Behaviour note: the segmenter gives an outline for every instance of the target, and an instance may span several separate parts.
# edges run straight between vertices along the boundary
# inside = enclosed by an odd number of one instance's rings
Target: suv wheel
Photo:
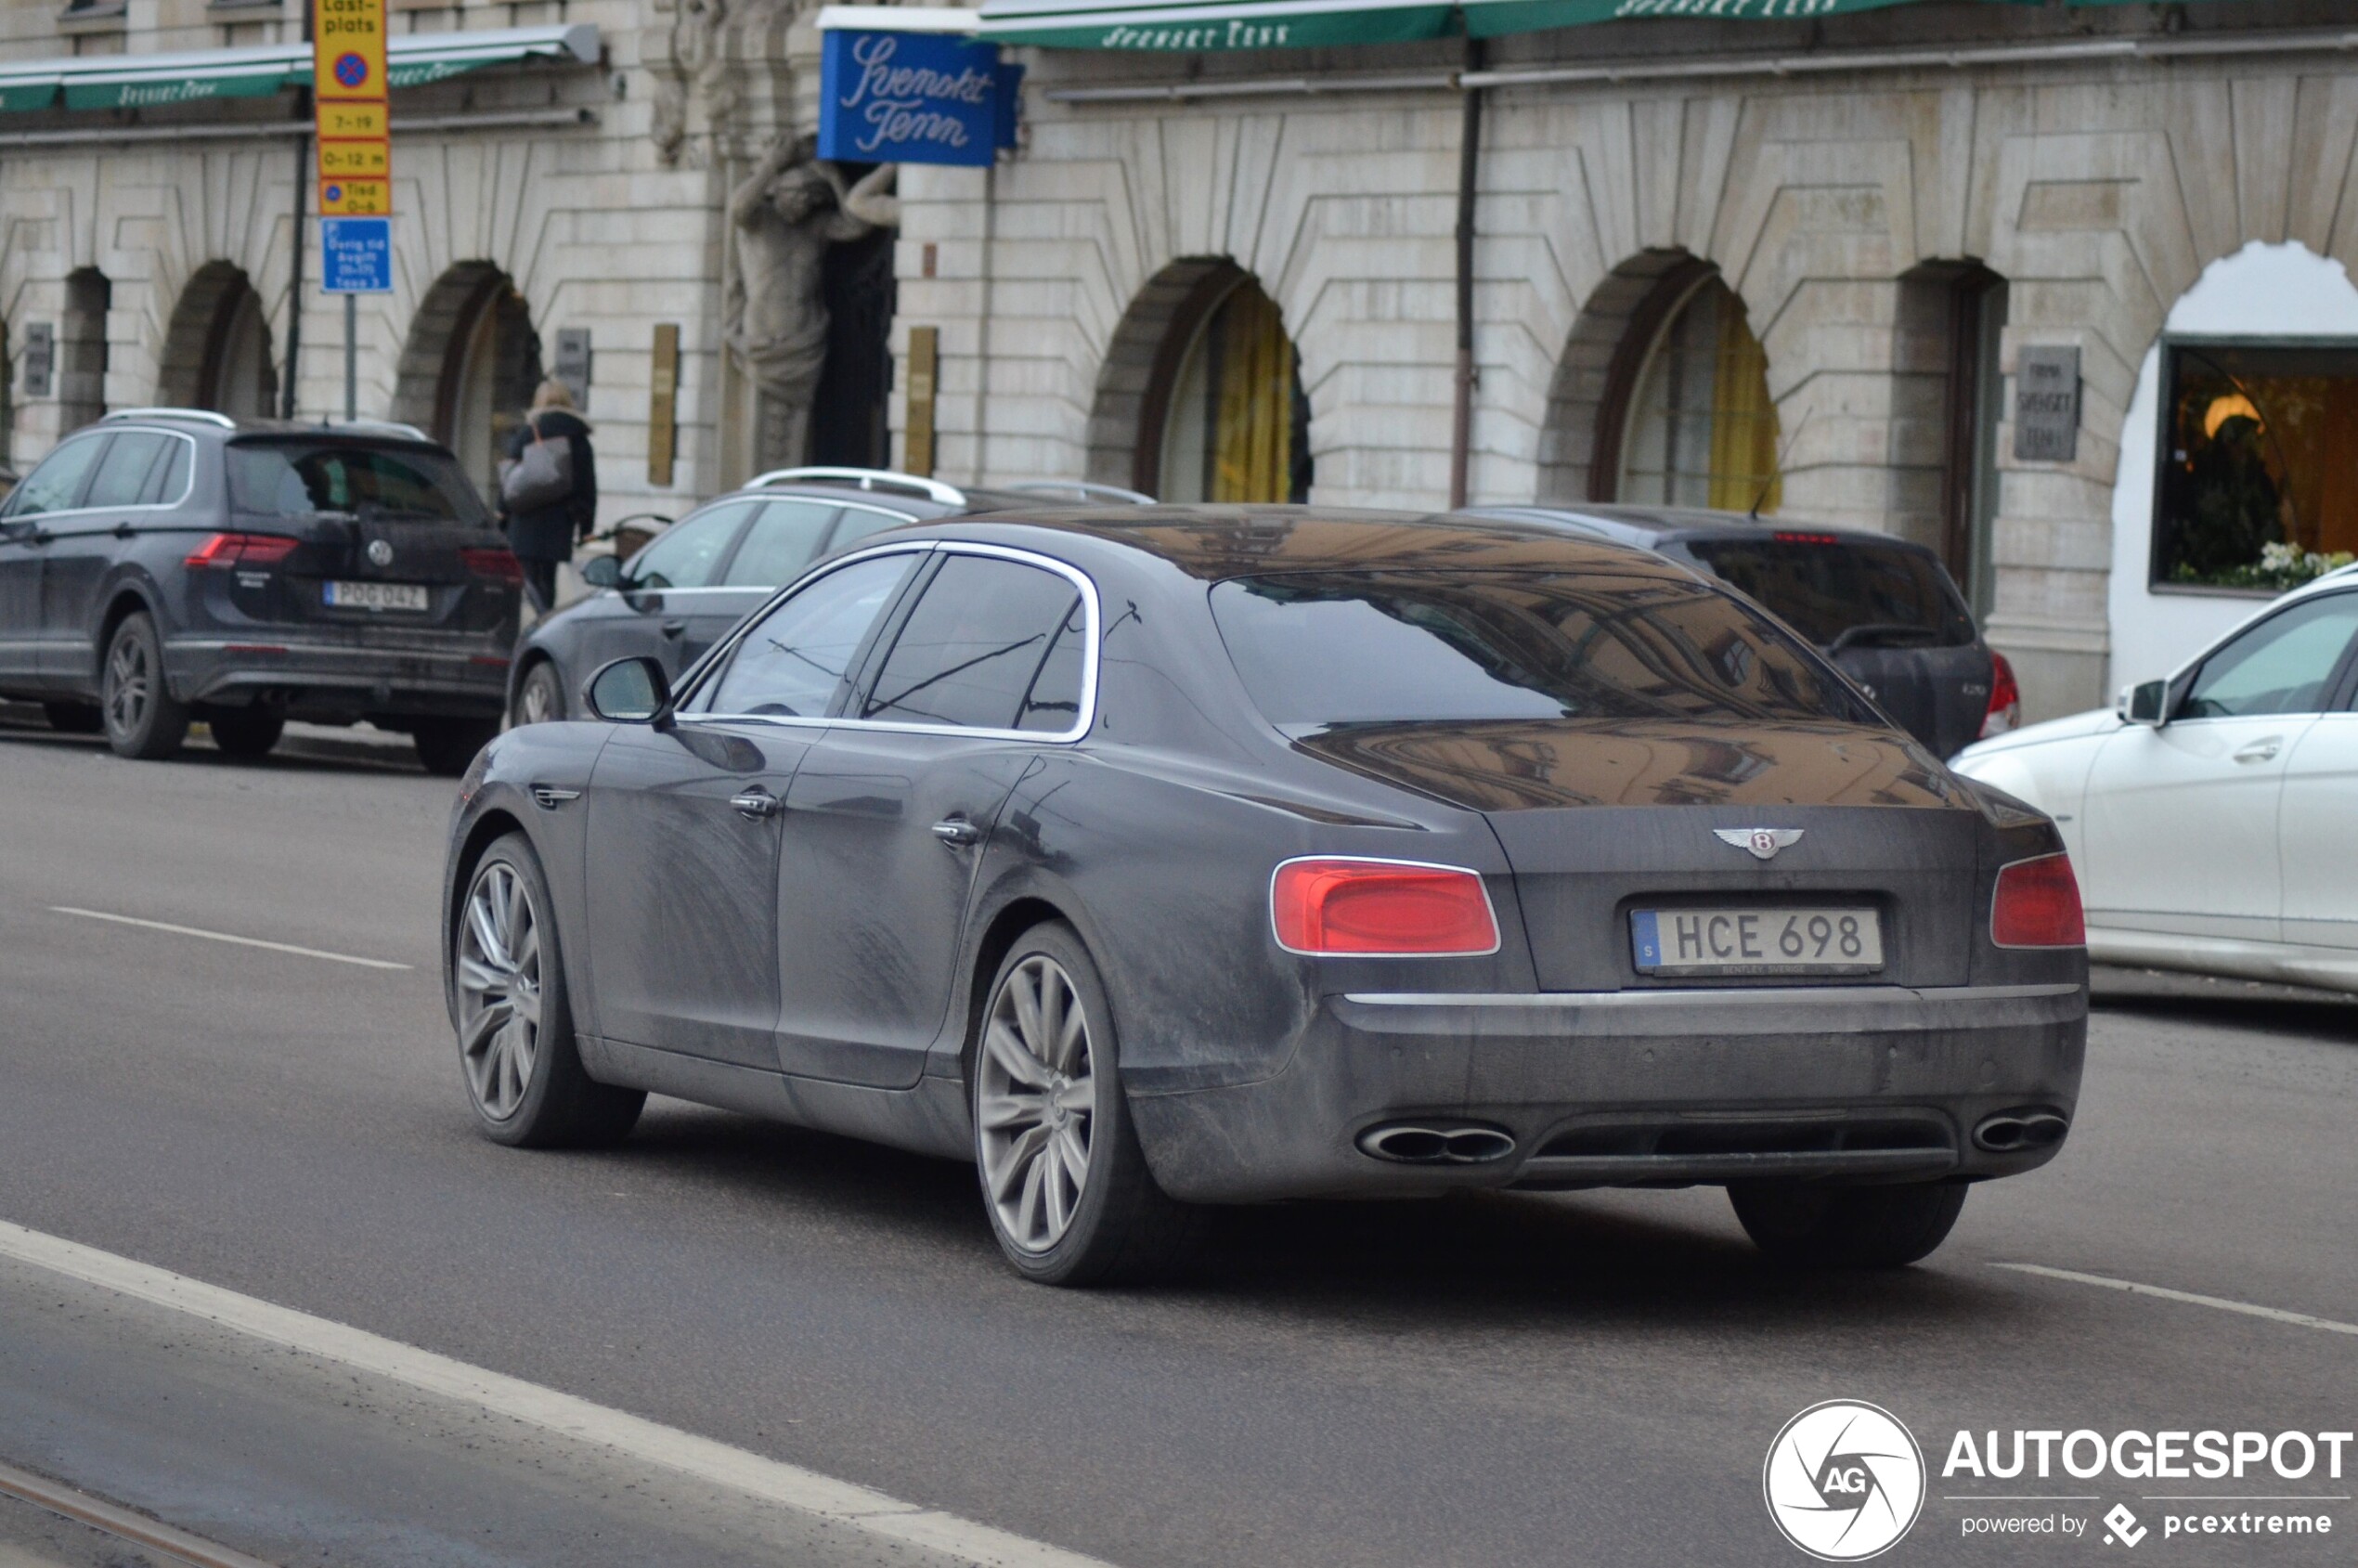
[[[444,777],[458,777],[465,773],[479,750],[498,734],[500,726],[498,719],[421,718],[411,722],[412,741],[420,759],[429,772]]]
[[[108,741],[117,755],[135,759],[162,759],[174,756],[181,748],[190,719],[188,707],[172,698],[164,680],[161,642],[150,616],[141,613],[127,616],[115,630],[104,653],[101,684],[101,706]]]

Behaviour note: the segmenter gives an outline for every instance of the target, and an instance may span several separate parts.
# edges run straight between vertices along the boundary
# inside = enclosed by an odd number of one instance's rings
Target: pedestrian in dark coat
[[[512,548],[524,567],[527,590],[543,615],[555,605],[557,566],[572,558],[577,542],[590,532],[596,515],[597,487],[590,426],[575,412],[571,393],[564,382],[551,377],[538,385],[525,421],[512,432],[505,444],[505,457],[515,460],[535,439],[568,441],[572,449],[573,492],[564,502],[512,515],[502,513]]]

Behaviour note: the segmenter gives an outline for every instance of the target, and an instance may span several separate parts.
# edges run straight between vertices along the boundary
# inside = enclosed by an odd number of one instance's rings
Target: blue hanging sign
[[[999,63],[997,45],[940,33],[828,29],[823,32],[819,156],[836,161],[988,166],[999,147],[1014,145],[1015,100],[1022,71]]]

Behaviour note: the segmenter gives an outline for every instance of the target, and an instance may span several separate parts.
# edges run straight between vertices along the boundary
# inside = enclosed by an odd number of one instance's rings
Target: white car
[[[2047,722],[1968,747],[1950,763],[1957,771],[2011,793],[2050,814],[2061,826],[2084,900],[2091,959],[2358,991],[2358,568],[2343,568],[2275,601],[2168,678],[2124,689],[2117,707]]]

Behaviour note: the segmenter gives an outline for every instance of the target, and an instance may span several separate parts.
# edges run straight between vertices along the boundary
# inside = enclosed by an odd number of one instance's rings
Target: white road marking
[[[1997,1263],[1992,1266],[2039,1276],[2082,1284],[2222,1310],[2292,1325],[2358,1337],[2358,1324],[2341,1322],[2298,1312],[2255,1304],[2102,1276],[2024,1263]]]
[[[134,927],[383,970],[410,970],[410,965],[338,953],[311,948],[120,914],[67,906],[49,906],[52,913],[116,923]]]
[[[961,1517],[900,1500],[882,1493],[290,1308],[282,1307],[66,1239],[0,1221],[0,1255],[214,1323],[230,1329],[575,1439],[598,1444],[632,1459],[711,1483],[896,1543],[931,1550],[977,1568],[1108,1568],[1102,1562]]]

